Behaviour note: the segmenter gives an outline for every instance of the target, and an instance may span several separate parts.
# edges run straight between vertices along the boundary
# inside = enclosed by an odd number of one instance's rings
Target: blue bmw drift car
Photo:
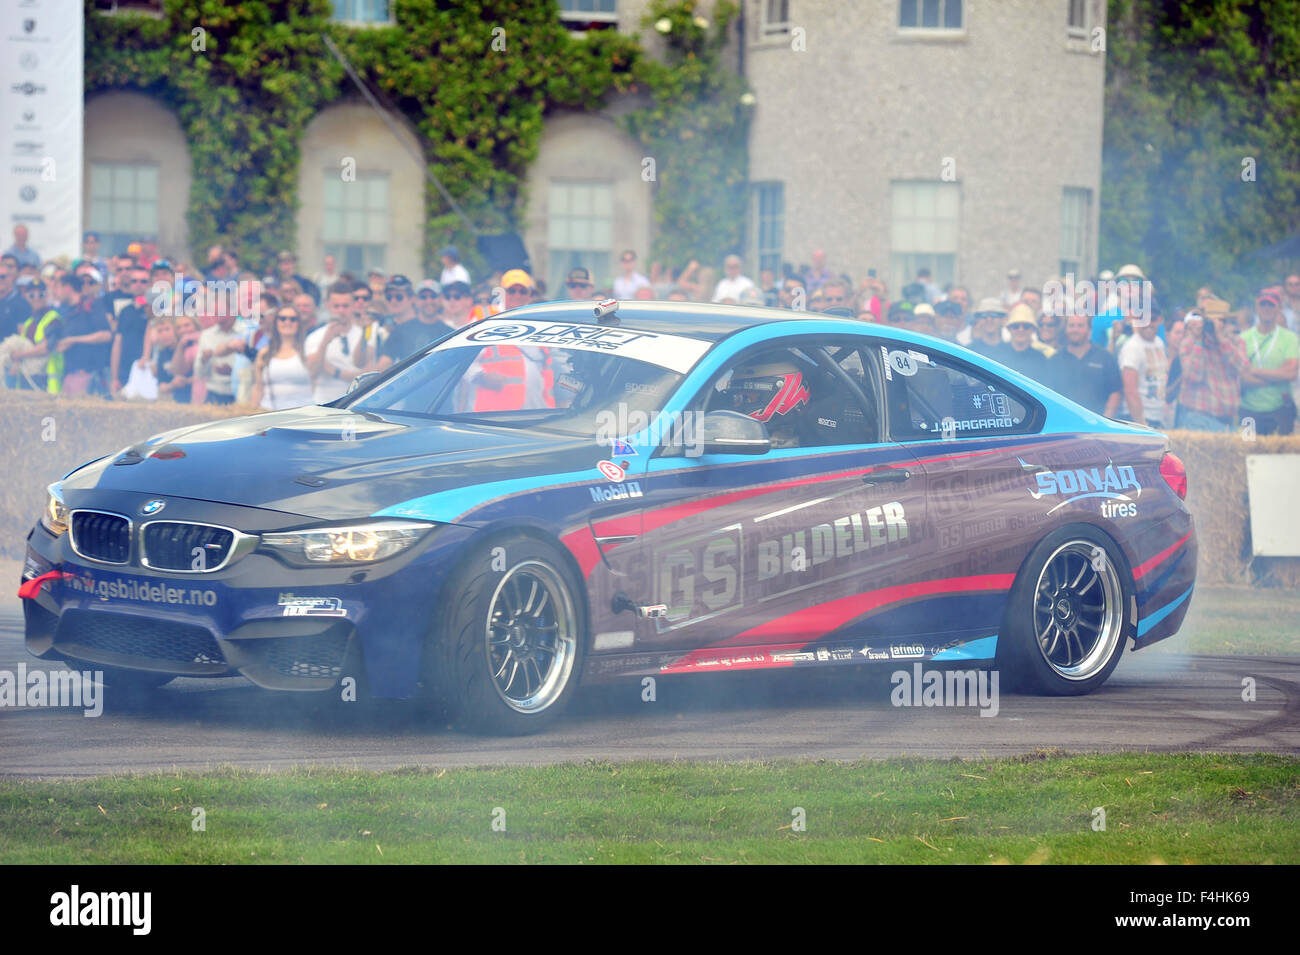
[[[501,733],[531,732],[555,720],[582,681],[676,673],[913,661],[985,661],[1030,691],[1077,695],[1101,686],[1123,654],[1174,634],[1187,610],[1195,574],[1195,543],[1182,466],[1160,434],[1095,415],[1020,375],[958,346],[891,328],[774,310],[671,303],[570,303],[523,308],[462,328],[332,403],[176,429],[82,466],[49,487],[45,511],[30,533],[21,590],[30,652],[102,670],[109,686],[156,687],[175,677],[243,676],[266,689],[327,691],[352,676],[375,698],[430,697],[466,726]]]

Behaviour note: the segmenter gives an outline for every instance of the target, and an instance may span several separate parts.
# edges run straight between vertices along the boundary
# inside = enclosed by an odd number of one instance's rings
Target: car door
[[[1044,411],[1025,391],[971,360],[954,355],[941,348],[910,347],[883,340],[877,344],[883,359],[890,437],[916,455],[926,475],[933,546],[920,570],[928,593],[915,605],[916,616],[923,621],[927,644],[938,647],[996,635],[1015,574],[1030,545],[1036,516],[1026,505],[1032,503],[1026,489],[1033,486],[1036,455],[1051,441],[1038,435]]]
[[[740,411],[763,420],[776,445],[764,454],[704,453],[686,443],[665,446],[649,461],[631,584],[654,611],[637,624],[637,649],[697,651],[712,647],[764,647],[799,652],[812,641],[859,637],[855,628],[880,592],[907,583],[910,561],[931,544],[925,529],[925,474],[909,451],[883,439],[879,364],[857,337],[779,339],[735,354],[689,404],[686,421],[700,423],[709,411]],[[682,667],[708,664],[702,658],[691,658]]]

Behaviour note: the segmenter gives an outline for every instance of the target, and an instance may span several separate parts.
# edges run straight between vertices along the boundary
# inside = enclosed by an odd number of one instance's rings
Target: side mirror
[[[379,372],[371,372],[358,375],[351,382],[345,394],[350,394],[369,383],[379,376]]]
[[[738,454],[759,455],[767,453],[771,448],[771,442],[763,423],[739,412],[730,410],[717,410],[707,412],[702,419],[700,440],[703,454]]]

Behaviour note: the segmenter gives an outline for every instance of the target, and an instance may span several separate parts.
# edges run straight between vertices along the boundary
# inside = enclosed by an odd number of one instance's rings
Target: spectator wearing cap
[[[1007,287],[1003,292],[1000,298],[1002,305],[1008,309],[1021,300],[1023,290],[1021,273],[1019,269],[1013,268],[1007,272]]]
[[[439,250],[438,254],[442,267],[439,282],[444,287],[450,283],[460,282],[471,286],[471,277],[465,266],[461,263],[459,251],[456,246],[448,246]]]
[[[314,302],[318,304],[321,302],[321,290],[314,282],[304,276],[296,273],[297,259],[296,255],[288,250],[283,250],[278,253],[276,263],[276,272],[281,281],[288,279],[295,281],[302,290],[311,296]]]
[[[472,320],[471,313],[473,302],[472,290],[468,284],[461,282],[453,282],[442,287],[442,320],[455,330],[467,325]]]
[[[40,256],[28,246],[29,233],[26,226],[20,223],[13,227],[14,244],[4,253],[15,257],[18,268],[30,265],[39,268],[41,263]]]
[[[1006,326],[1011,341],[1001,344],[1002,350],[997,360],[1036,381],[1045,382],[1048,376],[1047,357],[1033,346],[1036,327],[1034,311],[1028,304],[1021,302],[1012,306],[1007,315]]]
[[[1004,326],[1008,313],[1001,300],[996,298],[986,297],[979,302],[973,314],[972,337],[968,347],[980,354],[998,361],[1005,361],[1007,347],[1003,337]]]
[[[1051,359],[1061,346],[1061,330],[1063,322],[1062,317],[1051,311],[1040,311],[1037,318],[1037,327],[1034,347],[1041,351],[1047,359]]]
[[[588,268],[578,266],[572,269],[567,274],[565,284],[568,300],[589,300],[593,298],[595,290]]]
[[[413,320],[416,314],[416,304],[414,290],[410,281],[405,275],[395,274],[388,279],[384,289],[384,301],[389,325],[394,325]]]
[[[928,303],[923,302],[916,305],[911,312],[905,318],[904,327],[919,334],[934,335],[936,330],[936,309]]]
[[[524,269],[509,269],[502,275],[501,286],[503,293],[503,304],[496,312],[501,312],[525,306],[531,304],[534,285],[532,277]]]
[[[1109,417],[1115,414],[1121,398],[1122,381],[1114,356],[1091,341],[1092,317],[1084,313],[1066,316],[1065,333],[1065,347],[1059,350],[1048,362],[1048,384],[1063,395],[1090,410]]]
[[[1125,326],[1130,322],[1143,299],[1142,289],[1147,277],[1137,264],[1126,264],[1119,269],[1115,276],[1116,294],[1103,306],[1099,301],[1098,305],[1102,312],[1091,333],[1093,343],[1101,347],[1117,350],[1126,331]],[[1131,334],[1131,326],[1127,332]]]
[[[126,382],[133,364],[143,356],[147,329],[151,317],[145,292],[148,282],[148,272],[142,268],[136,267],[128,271],[122,292],[127,295],[117,313],[115,332],[110,357],[109,392],[115,395]]]
[[[415,290],[415,303],[418,316],[425,321],[436,320],[440,317],[442,309],[441,286],[435,281],[431,279],[425,279],[420,282]]]
[[[933,306],[935,314],[935,335],[949,342],[956,343],[958,334],[965,324],[962,314],[961,305],[950,299],[944,299]]]
[[[456,327],[443,319],[439,311],[427,307],[422,300],[414,313],[413,318],[395,325],[390,329],[385,342],[381,346],[375,370],[382,372],[392,365],[401,361],[430,343],[452,333]],[[432,291],[435,282],[421,283],[420,296]],[[463,283],[451,283],[464,293],[463,301],[468,302],[468,286]],[[467,305],[462,311],[468,312]]]
[[[1295,332],[1283,327],[1281,320],[1282,297],[1276,290],[1264,290],[1256,299],[1257,324],[1242,334],[1250,367],[1242,375],[1240,415],[1254,419],[1256,432],[1260,435],[1280,434],[1287,435],[1293,433],[1296,416],[1296,407],[1291,389],[1300,368],[1300,341]]]
[[[885,314],[884,324],[895,326],[899,326],[905,324],[911,312],[915,306],[911,301],[905,300],[901,300],[892,303],[889,307]]]
[[[1147,321],[1136,324],[1135,333],[1119,348],[1118,361],[1122,379],[1125,403],[1132,421],[1156,429],[1163,429],[1166,425],[1166,409],[1169,366],[1165,344],[1158,334],[1160,322],[1158,315],[1151,315]]]
[[[614,298],[622,300],[635,299],[638,288],[649,288],[651,284],[649,278],[636,270],[637,254],[631,249],[625,251],[620,255],[621,274],[613,280],[613,286]]]
[[[742,274],[742,261],[738,255],[731,254],[726,257],[723,265],[724,277],[717,282],[712,298],[715,303],[729,303],[734,304],[739,302],[744,291],[754,286],[753,280]]]
[[[1231,305],[1223,299],[1206,299],[1200,311],[1190,312],[1184,319],[1184,335],[1179,351],[1181,373],[1179,395],[1175,424],[1178,428],[1226,433],[1233,429],[1240,400],[1241,378],[1250,368],[1245,341],[1226,324]]]
[[[18,341],[7,339],[0,343],[0,354],[7,354],[9,365],[4,369],[7,386],[20,388],[30,388],[56,394],[60,391],[64,356],[54,348],[61,333],[62,321],[59,310],[47,303],[47,287],[40,278],[25,277],[19,280],[18,289],[30,308],[30,315],[19,327],[15,335]]]
[[[72,396],[104,393],[104,379],[109,361],[113,333],[105,310],[96,307],[92,298],[83,294],[83,278],[71,273],[62,278],[63,303],[59,310],[62,326],[56,349],[63,354],[64,366],[62,393]]]

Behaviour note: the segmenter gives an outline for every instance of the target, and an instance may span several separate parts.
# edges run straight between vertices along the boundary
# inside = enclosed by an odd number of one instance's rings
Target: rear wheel
[[[440,608],[426,653],[427,681],[455,723],[469,729],[501,734],[520,734],[538,731],[555,721],[574,694],[580,677],[585,619],[580,587],[562,553],[552,544],[517,534],[478,548],[446,586],[447,601]]]
[[[1053,695],[1081,695],[1103,684],[1118,663],[1133,625],[1126,618],[1133,594],[1132,573],[1113,542],[1105,534],[1084,524],[1060,529],[1044,539],[1033,549],[1014,585],[1003,631],[1006,639],[998,649],[1014,683],[1029,691]]]

